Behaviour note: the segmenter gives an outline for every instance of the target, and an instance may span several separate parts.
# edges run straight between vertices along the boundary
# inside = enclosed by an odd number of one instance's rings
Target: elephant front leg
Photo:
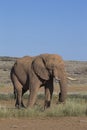
[[[33,86],[35,87],[32,86],[30,90],[29,100],[28,103],[27,107],[28,107],[32,108],[35,103],[38,91],[39,87],[40,86]]]
[[[50,80],[46,82],[45,87],[45,100],[44,109],[50,107],[51,103],[52,96],[54,87],[53,84],[53,78],[50,79]]]
[[[53,91],[53,87],[45,87],[45,100],[44,109],[49,108],[51,104],[51,102]]]
[[[45,88],[45,100],[44,109],[48,108],[49,106],[50,108],[50,101],[51,103],[50,98],[50,93],[49,88]]]

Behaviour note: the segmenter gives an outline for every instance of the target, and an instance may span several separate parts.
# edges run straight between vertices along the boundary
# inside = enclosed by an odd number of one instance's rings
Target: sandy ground
[[[14,118],[4,119],[0,119],[0,130],[87,130],[87,117],[59,117],[57,118],[42,118],[44,119],[38,118],[40,119],[36,118],[37,119],[21,118],[18,119]]]

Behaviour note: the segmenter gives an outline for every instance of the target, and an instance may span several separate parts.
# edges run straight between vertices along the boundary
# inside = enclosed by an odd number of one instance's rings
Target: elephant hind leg
[[[21,107],[22,97],[22,85],[21,84],[15,75],[13,77],[14,83],[14,87],[16,95],[16,101],[15,106],[19,108]]]
[[[25,108],[26,108],[24,104],[23,105],[23,101],[21,96],[22,95],[18,94],[17,95],[15,106],[17,108],[22,108],[20,107]],[[19,98],[21,97],[21,99]]]
[[[23,85],[22,92],[21,103],[21,107],[24,108],[26,108],[24,104],[23,103],[23,97],[24,93],[28,90],[23,88],[25,87]]]
[[[23,107],[22,106],[21,103],[22,105],[22,90],[21,85],[17,90],[17,95],[16,102],[15,106],[19,108]]]

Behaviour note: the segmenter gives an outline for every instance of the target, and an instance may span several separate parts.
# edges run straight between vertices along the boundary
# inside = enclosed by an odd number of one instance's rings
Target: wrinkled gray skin
[[[66,90],[67,86],[66,75],[64,65],[64,63],[62,59],[59,55],[51,54],[41,54],[41,55],[34,57],[25,57],[18,59],[12,68],[11,73],[11,79],[14,87],[17,93],[17,97],[16,104],[20,109],[20,107],[25,105],[23,105],[22,96],[27,90],[30,90],[30,94],[28,102],[28,106],[31,107],[35,104],[37,94],[40,87],[44,86],[45,90],[45,101],[44,108],[46,108],[50,107],[53,91],[54,88],[53,83],[53,79],[54,79],[59,82],[60,88],[59,98],[59,102],[65,102],[67,92]]]

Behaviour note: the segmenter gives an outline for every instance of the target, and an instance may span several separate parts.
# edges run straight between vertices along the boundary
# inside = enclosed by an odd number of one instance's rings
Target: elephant
[[[22,95],[28,90],[30,91],[29,100],[28,98],[28,103],[27,107],[33,107],[33,106],[35,103],[38,91],[40,87],[44,86],[45,90],[45,98],[44,109],[50,107],[51,103],[51,101],[53,93],[54,87],[53,83],[55,78],[55,81],[59,83],[60,87],[59,99],[57,100],[60,102],[65,102],[67,94],[67,81],[65,68],[63,59],[62,58],[62,57],[56,54],[40,54],[40,55],[33,57],[25,57],[18,59],[14,65],[11,70],[11,78],[14,88],[16,89],[17,95],[16,105],[18,105],[18,107],[23,106]]]

